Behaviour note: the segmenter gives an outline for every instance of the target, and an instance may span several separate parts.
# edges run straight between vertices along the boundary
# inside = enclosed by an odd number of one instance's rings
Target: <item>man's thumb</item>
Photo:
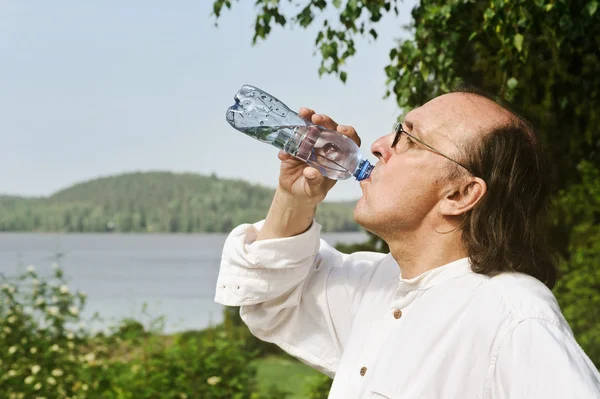
[[[312,187],[320,185],[324,180],[326,178],[316,169],[311,167],[307,167],[303,170],[303,174],[305,178],[308,185]]]

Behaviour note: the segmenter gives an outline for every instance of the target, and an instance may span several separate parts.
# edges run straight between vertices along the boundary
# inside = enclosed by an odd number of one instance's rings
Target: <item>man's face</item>
[[[434,229],[439,218],[438,206],[441,200],[455,189],[456,179],[450,179],[450,172],[455,164],[418,143],[399,145],[394,148],[390,148],[395,135],[391,133],[374,142],[371,148],[372,153],[379,159],[369,179],[360,182],[363,194],[354,211],[356,221],[370,231],[385,237],[392,232],[408,232],[423,228]],[[407,114],[403,124],[404,129],[440,152],[460,162],[466,145],[483,133],[489,130],[509,115],[506,111],[488,99],[470,94],[454,93],[438,97]],[[402,141],[408,138],[403,134]]]

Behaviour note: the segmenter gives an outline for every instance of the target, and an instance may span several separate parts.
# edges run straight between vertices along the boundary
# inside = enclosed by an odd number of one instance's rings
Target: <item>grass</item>
[[[257,377],[261,391],[266,392],[272,384],[278,388],[291,393],[290,399],[301,399],[305,398],[305,387],[309,378],[319,375],[319,372],[291,357],[287,356],[269,356],[253,361],[257,368]]]

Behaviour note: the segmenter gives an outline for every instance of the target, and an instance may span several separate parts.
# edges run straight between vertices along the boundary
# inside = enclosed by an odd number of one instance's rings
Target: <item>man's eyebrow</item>
[[[414,124],[410,121],[405,120],[403,125],[406,127],[410,134],[418,139],[422,140],[422,132],[418,125]]]

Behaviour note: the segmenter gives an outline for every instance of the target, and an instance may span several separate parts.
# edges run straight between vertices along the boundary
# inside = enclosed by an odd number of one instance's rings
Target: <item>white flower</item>
[[[41,383],[39,382],[35,384],[33,388],[35,389],[33,390],[39,390],[41,387]]]
[[[10,293],[14,293],[15,291],[15,287],[9,284],[6,283],[2,285],[2,289],[3,289],[9,292]]]
[[[66,335],[66,338],[70,340],[74,339],[74,334],[72,332],[68,332]]]
[[[49,306],[47,310],[50,315],[55,316],[59,314],[59,310],[58,307],[54,306]]]
[[[69,291],[69,289],[67,285],[61,285],[59,289],[61,294],[67,294]]]
[[[56,380],[51,376],[49,377],[48,377],[46,381],[51,385],[55,385],[56,384]]]
[[[36,286],[39,285],[39,281],[37,278],[32,280],[32,284]]]
[[[73,342],[72,341],[68,341],[70,342],[67,342],[67,347],[70,349],[74,349],[75,346]]]
[[[51,376],[59,377],[63,375],[63,371],[59,369],[53,369],[51,373],[53,375]]]
[[[38,306],[45,304],[45,299],[43,298],[37,298],[35,302],[35,305]]]
[[[71,306],[70,308],[69,306],[69,311],[73,316],[77,316],[79,313],[79,311],[77,307],[73,306]]]
[[[60,348],[59,347],[57,344],[54,344],[50,349],[51,351],[55,352],[59,351]]]
[[[15,346],[11,346],[10,348],[9,346],[8,353],[10,354],[14,354],[16,352],[17,348]]]
[[[6,327],[3,328],[3,330],[6,334],[10,334],[12,330],[11,329],[11,328],[6,326]]]
[[[30,353],[33,354],[37,353],[37,348],[33,347],[30,349]]]
[[[33,265],[29,265],[27,268],[27,272],[31,273],[35,273],[35,267]]]
[[[51,266],[53,270],[57,270],[59,267],[58,263],[53,263],[52,266]]]
[[[82,386],[82,390],[85,391],[89,390],[88,389],[88,385],[87,384],[83,384]]]
[[[25,384],[29,385],[30,384],[33,382],[34,378],[33,376],[29,376],[24,379]]]
[[[213,386],[217,384],[221,381],[221,377],[216,376],[212,376],[207,379],[207,383],[210,385],[214,385]]]
[[[15,370],[11,369],[8,373],[9,377],[12,377],[17,375],[17,372]]]
[[[8,317],[7,321],[9,324],[13,324],[16,320],[16,316],[14,315],[10,315],[12,316]]]
[[[58,297],[57,297],[53,295],[51,298],[51,301],[54,303],[58,302]]]
[[[41,367],[38,365],[34,365],[31,369],[32,374],[35,375],[41,370]]]
[[[83,330],[85,327],[85,323],[83,322],[79,322],[78,324],[78,328],[81,330]]]
[[[89,363],[93,362],[95,359],[95,354],[91,352],[87,354],[86,354],[84,358],[86,362],[87,361]]]

